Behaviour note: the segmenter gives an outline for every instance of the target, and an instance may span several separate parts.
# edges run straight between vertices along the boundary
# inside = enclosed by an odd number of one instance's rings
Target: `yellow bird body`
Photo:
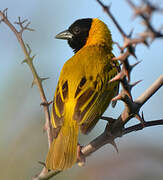
[[[75,55],[66,62],[63,67],[60,76],[55,94],[51,118],[52,124],[56,132],[54,139],[47,156],[46,162],[46,166],[48,169],[59,170],[63,170],[71,167],[77,160],[77,150],[79,127],[81,132],[85,134],[89,132],[96,124],[108,106],[111,100],[118,92],[119,87],[119,83],[115,82],[109,83],[109,80],[117,74],[118,64],[110,60],[114,57],[112,53],[112,41],[110,32],[107,27],[103,22],[98,19],[93,19],[91,22],[91,27],[90,27],[88,36],[85,43],[81,48],[76,51]]]

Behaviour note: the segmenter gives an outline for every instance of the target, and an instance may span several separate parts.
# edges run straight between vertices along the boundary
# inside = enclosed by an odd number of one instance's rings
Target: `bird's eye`
[[[76,25],[73,29],[73,31],[75,34],[79,34],[80,32],[80,28],[77,26]]]

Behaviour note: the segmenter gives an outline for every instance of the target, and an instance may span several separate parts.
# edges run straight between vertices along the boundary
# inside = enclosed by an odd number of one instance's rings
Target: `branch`
[[[153,5],[148,1],[144,1],[143,3],[147,6],[144,8],[142,8],[142,4],[140,7],[135,6],[135,4],[130,0],[126,0],[130,6],[132,8],[133,8],[134,11],[136,16],[138,16],[142,18],[144,22],[146,27],[147,27],[147,35],[150,36],[151,36],[152,39],[159,38],[163,38],[163,34],[161,32],[156,30],[152,25],[150,21],[151,19],[150,17],[154,11],[160,11],[160,8],[157,7]],[[149,30],[150,33],[148,33]]]
[[[48,172],[46,168],[43,168],[42,172],[38,175],[37,175],[33,178],[31,179],[34,180],[47,180],[60,173],[62,171],[50,171]]]
[[[31,57],[31,50],[28,43],[26,47],[25,44],[23,40],[22,35],[25,30],[33,31],[34,30],[28,27],[30,23],[29,21],[24,27],[24,23],[28,22],[26,21],[28,20],[21,21],[20,17],[18,18],[18,22],[16,22],[20,27],[20,31],[18,31],[12,23],[8,20],[7,13],[7,9],[3,10],[5,11],[0,11],[0,22],[4,22],[16,36],[19,43],[24,53],[25,57],[25,61],[24,59],[22,63],[27,63],[32,73],[33,77],[34,81],[33,79],[32,86],[35,84],[36,84],[39,90],[41,99],[42,101],[44,111],[45,115],[45,128],[47,132],[48,142],[49,148],[52,141],[52,128],[50,120],[49,106],[49,102],[48,104],[43,88],[42,83],[46,78],[40,78],[34,66],[33,62],[34,56]],[[40,175],[44,174],[47,169],[45,168],[43,168],[42,173],[41,171]]]
[[[148,46],[148,44],[146,40],[147,38],[147,36],[141,36],[137,38],[131,38],[133,31],[132,29],[131,32],[127,35],[118,22],[113,15],[110,10],[110,6],[107,6],[100,1],[101,0],[96,0],[103,9],[111,19],[122,36],[123,38],[123,44],[122,48],[118,43],[116,43],[118,46],[121,52],[121,53],[123,53],[124,49],[128,48],[127,49],[127,51],[123,54],[122,54],[121,55],[121,59],[125,60],[126,56],[133,55],[136,59],[135,50],[136,45],[141,43],[147,46]]]
[[[119,137],[119,133],[117,136],[107,136],[109,135],[105,132],[92,141],[87,145],[82,148],[81,151],[84,157],[88,157],[89,156],[105,145],[108,144],[112,144],[112,143],[115,139]],[[133,132],[141,130],[144,128],[150,127],[153,126],[163,125],[163,119],[159,120],[157,120],[145,122],[145,126],[143,128],[141,123],[140,123],[136,125],[126,128],[122,131],[122,135],[125,135],[130,133]],[[47,180],[60,173],[62,171],[55,172],[57,171],[51,171],[47,173],[42,175],[43,176],[38,176],[32,179],[35,180]]]
[[[104,133],[103,133],[87,145],[82,148],[82,150],[81,150],[85,157],[89,156],[90,155],[99,149],[103,146],[109,143],[109,144],[112,143],[113,140],[119,137],[119,133],[117,136],[108,136],[105,131]],[[126,128],[122,131],[122,135],[125,135],[130,133],[136,131],[142,130],[144,128],[154,126],[163,125],[163,119],[159,120],[157,120],[145,122],[145,126],[143,128],[141,123],[140,123],[136,125]]]
[[[127,38],[127,35],[126,34],[121,27],[114,17],[111,13],[110,10],[110,6],[107,6],[103,4],[100,0],[96,0],[100,5],[103,9],[109,16],[112,20],[119,31],[123,37],[123,38]]]
[[[154,95],[157,90],[162,87],[163,83],[163,73],[148,89],[139,97],[135,100],[136,103],[140,105],[140,107],[153,95]]]
[[[160,125],[163,125],[163,119],[159,120],[144,122],[144,124],[140,123],[136,125],[127,128],[123,128],[121,133],[120,134],[120,129],[119,125],[116,129],[118,131],[114,131],[114,135],[109,132],[107,126],[106,128],[104,132],[105,133],[103,133],[90,143],[84,147],[81,150],[84,155],[87,156],[91,154],[96,151],[104,145],[109,143],[112,144],[114,140],[115,139],[124,135],[130,133],[134,131],[142,130],[143,128]],[[155,93],[156,93],[158,89],[162,87],[163,83],[163,75],[161,75],[144,93],[140,96],[139,96],[135,102],[141,102],[138,107],[136,105],[134,110],[135,112],[139,111],[140,107]],[[115,123],[117,126],[117,122],[112,120],[113,124],[112,126],[113,128]],[[125,117],[131,119],[130,115],[127,117]],[[125,114],[126,108],[123,113]]]
[[[117,136],[108,136],[106,132],[104,132],[99,136],[81,149],[82,154],[84,157],[88,157],[89,156],[105,145],[108,144],[112,144],[112,143],[115,139],[119,137],[119,133]],[[130,134],[129,133],[141,130],[144,128],[145,128],[153,126],[163,125],[163,119],[159,120],[156,120],[145,122],[145,126],[143,127],[141,123],[138,124],[127,128],[123,128],[122,135]],[[32,180],[47,180],[60,173],[62,172],[60,171],[51,171],[44,173],[39,175],[39,176],[34,177]]]
[[[123,135],[129,134],[130,133],[136,131],[142,130],[143,128],[141,123],[138,124],[127,128],[126,127],[123,131]],[[143,127],[149,127],[154,126],[163,125],[163,119],[159,119],[161,120],[157,120],[149,121],[144,123],[145,126]]]
[[[126,128],[121,129],[121,128],[117,122],[119,119],[119,118],[116,120],[112,118],[102,117],[101,119],[107,120],[111,125],[112,123],[111,127],[115,128],[117,130],[114,130],[114,134],[113,135],[110,131],[110,127],[111,126],[107,125],[104,132],[92,141],[87,145],[82,147],[81,151],[83,156],[86,157],[87,157],[102,147],[107,144],[110,144],[114,146],[115,147],[116,146],[114,142],[115,139],[124,135],[128,134],[132,132],[141,130],[144,128],[150,127],[153,126],[163,125],[163,119],[159,120],[149,121],[144,122],[144,124],[140,123],[136,125]],[[139,102],[140,103],[139,106],[133,106],[135,107],[134,111],[136,112],[139,111],[140,107],[155,93],[157,92],[157,90],[161,88],[163,84],[163,75],[161,75],[144,93],[135,100],[135,102]],[[35,177],[33,180],[47,180],[61,172],[61,171],[55,172],[57,171],[51,171],[47,173],[40,176]],[[130,114],[127,114],[129,115],[124,118],[128,119],[128,117],[130,119],[134,116],[130,116]],[[125,114],[126,112],[126,108],[123,113]],[[116,127],[116,128],[114,127],[115,125]]]

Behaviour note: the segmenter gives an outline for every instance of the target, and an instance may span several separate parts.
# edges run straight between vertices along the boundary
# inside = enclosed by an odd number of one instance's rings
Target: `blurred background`
[[[44,161],[48,149],[46,133],[43,133],[44,115],[42,108],[40,106],[41,101],[37,87],[31,88],[32,79],[32,75],[27,65],[21,63],[24,58],[24,55],[14,35],[6,25],[1,22],[0,27],[0,110],[0,179],[11,180],[25,180],[30,179],[39,172],[43,168],[37,161]],[[68,28],[75,20],[80,18],[95,17],[99,18],[105,22],[112,32],[113,40],[122,43],[122,38],[112,22],[95,0],[83,0],[79,1],[73,0],[66,1],[64,0],[56,1],[50,0],[46,1],[38,0],[30,0],[26,1],[16,0],[1,0],[0,5],[0,11],[8,7],[8,18],[13,22],[17,21],[18,16],[31,21],[31,28],[35,28],[36,32],[25,32],[23,36],[25,42],[29,44],[32,50],[32,53],[37,55],[34,61],[36,69],[41,77],[49,77],[51,78],[43,83],[47,99],[52,101],[54,92],[60,71],[65,61],[74,54],[65,41],[54,39],[56,34]],[[119,155],[110,145],[106,145],[88,158],[85,167],[81,168],[76,165],[72,168],[60,174],[53,178],[58,180],[69,179],[73,180],[77,179],[102,180],[134,180],[138,179],[159,180],[163,180],[163,145],[162,141],[163,131],[163,127],[159,126],[144,129],[144,130],[126,135],[122,138],[116,140],[119,150]],[[131,82],[134,82],[141,79],[143,81],[133,89],[133,97],[136,98],[140,95],[162,74],[163,60],[163,40],[155,40],[149,48],[139,45],[136,51],[138,59],[143,61],[133,70]],[[111,10],[114,15],[127,34],[134,27],[134,37],[138,33],[144,30],[140,18],[132,19],[132,11],[125,0],[105,0],[104,3],[108,4],[112,3]],[[160,89],[142,108],[146,120],[154,120],[163,118],[163,89]],[[87,136],[80,136],[80,143],[85,144],[92,140],[104,130],[106,122],[101,120],[91,133]],[[110,107],[105,113],[106,116],[110,116],[115,118],[119,116],[123,109],[123,103],[119,102],[114,110]],[[158,29],[163,23],[162,16],[156,13],[151,21]],[[114,54],[119,56],[119,50],[114,46]],[[127,124],[132,125],[139,122],[134,119]],[[162,6],[163,0],[152,0]],[[131,64],[136,62],[135,58],[130,58]],[[141,2],[134,0],[135,4]]]

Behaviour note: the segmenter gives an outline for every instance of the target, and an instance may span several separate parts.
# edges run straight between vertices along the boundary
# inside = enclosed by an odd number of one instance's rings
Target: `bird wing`
[[[51,121],[53,128],[53,134],[54,138],[56,138],[64,121],[64,110],[65,102],[67,98],[68,94],[68,85],[67,81],[65,81],[61,88],[61,91],[60,88],[60,82],[58,82],[54,98],[52,107],[51,116]]]
[[[64,121],[67,106],[64,104],[70,104],[72,110],[68,112],[72,114],[72,118],[77,121],[80,126],[81,131],[84,133],[88,133],[95,125],[108,106],[111,100],[116,94],[119,82],[113,82],[109,83],[109,80],[117,74],[117,68],[114,66],[112,66],[109,60],[105,60],[108,61],[104,63],[100,60],[104,57],[102,53],[98,53],[99,49],[89,48],[85,53],[83,49],[83,51],[74,55],[71,59],[66,62],[61,72],[60,78],[56,90],[52,109],[52,113],[51,118],[52,124],[56,132],[56,137]],[[85,56],[86,52],[89,55]]]
[[[82,88],[80,88],[80,92],[76,98],[76,104],[74,110],[74,114],[73,118],[79,122],[81,131],[85,134],[89,132],[95,126],[97,122],[108,106],[112,98],[114,97],[118,87],[118,82],[114,82],[110,83],[108,82],[111,78],[111,77],[115,76],[117,72],[115,68],[110,67],[109,68],[109,72],[104,74],[101,76],[97,74],[96,78],[91,80],[88,80]],[[77,87],[80,87],[80,83],[79,86]]]

